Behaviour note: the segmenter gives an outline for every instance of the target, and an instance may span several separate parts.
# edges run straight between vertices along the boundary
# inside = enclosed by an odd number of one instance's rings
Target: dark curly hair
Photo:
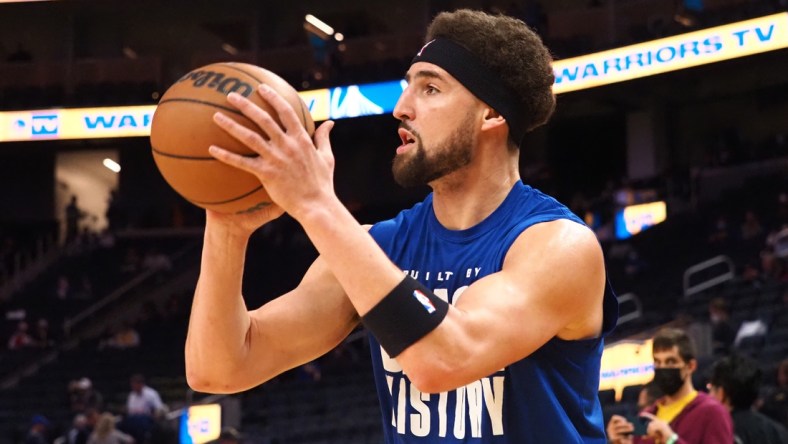
[[[758,397],[762,376],[762,372],[755,361],[743,355],[734,355],[724,357],[714,363],[709,382],[714,386],[723,388],[726,396],[733,407],[737,409],[749,409]]]
[[[484,12],[466,9],[461,9],[453,12],[442,12],[435,17],[427,29],[426,43],[438,37],[447,38],[463,46],[474,54],[493,72],[499,75],[502,82],[518,95],[524,110],[525,121],[515,123],[530,131],[546,123],[555,109],[555,97],[551,90],[555,79],[552,67],[552,56],[537,34],[522,21],[511,17],[500,15],[491,15]]]

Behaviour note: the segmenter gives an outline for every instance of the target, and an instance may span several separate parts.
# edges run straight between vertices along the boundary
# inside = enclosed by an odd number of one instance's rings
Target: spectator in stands
[[[718,297],[711,300],[708,307],[709,317],[712,328],[712,353],[717,356],[722,356],[728,354],[736,336],[736,330],[730,319],[729,303],[723,298]]]
[[[103,404],[103,397],[100,392],[94,388],[91,379],[84,377],[77,380],[71,381],[68,386],[71,409],[73,413],[85,413],[90,409],[101,411]]]
[[[786,264],[784,259],[777,256],[777,255],[772,247],[767,246],[760,252],[761,266],[761,276],[765,282],[778,282],[785,281],[788,276],[788,270],[786,270]],[[786,243],[788,243],[788,238],[786,238]]]
[[[26,321],[22,320],[17,325],[16,329],[8,341],[8,350],[17,350],[33,346],[35,345],[35,341],[28,332],[29,326]]]
[[[788,192],[783,191],[778,194],[777,201],[777,218],[778,224],[783,225],[783,226],[788,225]],[[785,139],[785,135],[781,133],[780,137],[781,145],[784,148],[786,147]],[[782,154],[780,155],[788,155],[788,149],[784,149]]]
[[[727,217],[722,214],[718,216],[713,225],[710,233],[708,237],[708,242],[713,245],[725,246],[729,241],[731,237],[730,229],[730,225],[728,222]]]
[[[777,372],[777,386],[768,392],[764,398],[760,410],[764,414],[770,417],[784,426],[788,428],[788,357],[780,363]]]
[[[86,443],[89,436],[95,428],[99,420],[102,413],[100,409],[94,407],[90,407],[85,410],[86,424],[86,429],[87,435],[83,443]]]
[[[99,349],[109,348],[122,350],[132,348],[137,348],[140,344],[140,336],[132,322],[127,321],[118,327],[116,332],[110,337],[99,344]]]
[[[91,432],[86,415],[81,413],[74,416],[72,423],[72,425],[63,438],[64,444],[86,444]]]
[[[751,210],[746,210],[743,221],[741,225],[741,237],[743,241],[755,240],[763,234],[763,228],[756,213]]]
[[[649,443],[649,439],[662,444],[728,444],[733,442],[733,427],[730,415],[724,406],[708,394],[696,391],[692,384],[692,375],[697,367],[696,353],[690,338],[683,330],[668,328],[659,331],[654,337],[652,349],[655,370],[654,383],[666,394],[640,414],[649,420],[645,436],[633,436],[634,425],[622,416],[613,415],[607,426],[608,439],[614,444]]]
[[[36,323],[36,327],[34,331],[32,336],[36,346],[46,348],[53,346],[55,342],[52,337],[49,326],[48,320],[44,318],[40,318]]]
[[[70,243],[75,240],[76,240],[79,235],[79,222],[88,215],[77,205],[77,195],[72,195],[71,199],[65,210],[66,228],[66,243]]]
[[[110,193],[106,212],[105,216],[108,224],[108,230],[111,232],[117,232],[120,228],[125,228],[126,222],[126,218],[124,206],[119,193],[117,189],[113,189]]]
[[[761,382],[762,373],[755,361],[743,356],[728,356],[717,361],[713,366],[710,381],[708,385],[709,393],[726,406],[731,413],[734,425],[734,432],[738,440],[736,444],[783,444],[788,443],[788,431],[781,425],[769,418],[753,410],[753,404],[757,398]]]
[[[60,274],[57,279],[55,289],[55,299],[62,301],[69,299],[71,294],[70,289],[70,282],[69,278],[64,274]]]
[[[50,421],[42,415],[35,415],[31,421],[31,425],[25,440],[25,444],[48,444],[49,442],[47,435],[50,424]]]
[[[130,379],[131,390],[128,396],[126,408],[127,414],[123,422],[123,429],[134,437],[137,442],[144,442],[154,429],[157,419],[161,417],[166,411],[166,407],[163,403],[158,392],[154,389],[146,385],[144,376],[141,374],[133,374]]]
[[[172,270],[172,263],[170,257],[153,246],[145,254],[142,261],[143,269],[156,272],[160,271],[165,272]]]
[[[118,430],[116,428],[117,419],[110,413],[103,413],[100,417],[94,431],[91,434],[88,440],[88,444],[134,444],[135,440],[133,437]]]
[[[762,267],[765,275],[776,278],[779,281],[788,281],[788,216],[781,215],[777,215],[780,220],[779,225],[767,235],[765,248],[761,253]],[[780,198],[788,199],[788,195],[781,193]],[[778,208],[778,213],[782,212],[782,208]]]
[[[136,248],[132,246],[127,249],[125,255],[123,263],[121,266],[121,272],[125,274],[135,274],[139,272],[141,265],[141,259],[138,252]]]

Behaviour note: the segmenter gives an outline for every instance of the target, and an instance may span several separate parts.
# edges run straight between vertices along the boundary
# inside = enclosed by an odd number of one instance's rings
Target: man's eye
[[[433,86],[428,86],[426,87],[425,88],[425,93],[429,95],[437,93],[439,91]]]

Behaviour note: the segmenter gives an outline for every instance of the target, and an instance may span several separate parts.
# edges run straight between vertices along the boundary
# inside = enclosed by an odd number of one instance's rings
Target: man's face
[[[677,346],[674,346],[669,349],[655,350],[653,352],[654,366],[657,368],[680,368],[686,366],[687,364],[681,357]]]
[[[402,143],[397,149],[392,168],[395,180],[402,186],[416,186],[426,184],[452,173],[469,164],[473,156],[473,149],[476,142],[477,130],[475,123],[481,103],[461,84],[444,70],[430,63],[420,62],[413,64],[405,77],[408,83],[394,110],[394,116],[401,121],[398,133]]]
[[[683,360],[680,354],[678,347],[674,345],[671,349],[653,350],[654,368],[677,368],[681,369],[681,374],[683,380],[689,377],[694,369],[694,365]]]

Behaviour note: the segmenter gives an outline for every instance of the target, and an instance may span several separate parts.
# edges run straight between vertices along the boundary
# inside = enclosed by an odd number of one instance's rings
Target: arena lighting
[[[118,163],[111,159],[107,158],[105,158],[102,163],[108,169],[115,173],[119,173],[121,169],[121,167]]]
[[[309,24],[313,26],[328,36],[334,35],[334,30],[332,27],[311,14],[306,14],[305,21]]]
[[[666,202],[661,201],[647,203],[627,206],[616,212],[615,219],[615,234],[617,239],[626,239],[666,220],[667,216]]]
[[[138,58],[138,54],[131,47],[125,46],[124,46],[122,50],[124,56],[128,58],[133,60]]]
[[[553,91],[559,94],[696,66],[788,47],[788,12],[620,48],[555,62],[556,81]],[[156,105],[115,107],[30,110],[0,112],[0,142],[20,141],[133,137],[149,136],[151,119]],[[406,84],[402,79],[384,82],[344,86],[298,92],[307,105],[314,120],[339,119],[391,113]]]
[[[234,56],[238,54],[238,49],[232,45],[228,43],[223,43],[221,46],[222,50],[223,50],[229,54]]]

